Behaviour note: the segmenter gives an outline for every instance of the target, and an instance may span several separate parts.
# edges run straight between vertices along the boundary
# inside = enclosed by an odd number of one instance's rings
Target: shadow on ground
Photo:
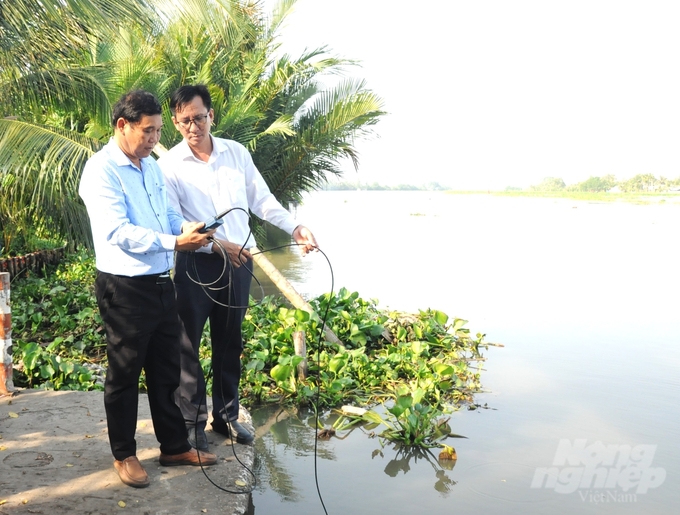
[[[158,461],[159,445],[155,438],[146,395],[140,395],[137,435],[138,457],[148,473],[151,483],[148,488],[136,489],[122,484],[115,471],[108,440],[102,392],[91,392],[23,390],[14,397],[0,397],[0,515],[43,514],[47,515],[124,513],[152,515],[217,514],[246,515],[253,512],[252,497],[247,493],[226,493],[221,488],[234,492],[249,491],[254,480],[246,468],[253,469],[253,447],[236,444],[221,435],[207,431],[211,451],[218,455],[218,463],[211,467],[161,467]],[[250,425],[249,415],[244,411],[246,426]]]

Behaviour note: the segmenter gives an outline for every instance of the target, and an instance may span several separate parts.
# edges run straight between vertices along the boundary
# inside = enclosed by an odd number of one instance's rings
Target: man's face
[[[196,96],[191,101],[177,109],[172,119],[175,126],[191,147],[195,148],[200,147],[205,142],[209,140],[210,128],[214,113],[212,109],[208,110],[204,104],[200,96]]]
[[[159,113],[158,115],[142,115],[141,119],[137,122],[129,122],[119,118],[117,125],[120,131],[119,145],[123,151],[134,161],[148,157],[160,138],[162,125],[162,118]]]

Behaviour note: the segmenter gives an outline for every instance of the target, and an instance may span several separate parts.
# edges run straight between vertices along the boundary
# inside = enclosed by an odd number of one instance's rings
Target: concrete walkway
[[[254,456],[253,447],[237,444],[218,434],[207,431],[211,451],[218,455],[218,463],[211,467],[161,467],[158,461],[160,450],[154,434],[146,395],[140,395],[137,435],[138,456],[149,476],[151,483],[146,489],[136,489],[123,485],[115,471],[108,440],[102,392],[92,392],[24,390],[12,397],[0,397],[0,515],[27,514],[63,515],[70,514],[129,514],[152,515],[217,514],[246,515],[252,512],[252,499],[248,493],[227,493],[217,487],[234,492],[249,490],[253,477],[235,457],[251,470]],[[249,414],[243,410],[246,426],[252,430]]]

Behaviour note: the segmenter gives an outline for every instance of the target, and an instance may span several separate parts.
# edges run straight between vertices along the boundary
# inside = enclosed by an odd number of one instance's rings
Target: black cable
[[[320,389],[321,382],[320,373],[320,351],[322,343],[322,339],[323,331],[326,326],[326,323],[334,290],[334,275],[331,263],[327,256],[324,252],[317,248],[327,261],[331,275],[331,287],[325,312],[322,318],[322,322],[317,349],[317,387],[316,394],[315,417],[315,435],[314,458],[314,470],[315,482],[318,496],[325,514],[328,515],[322,496],[318,482],[317,451],[318,445],[319,411]]]
[[[323,335],[329,313],[331,300],[334,290],[334,274],[332,266],[328,257],[320,248],[316,247],[315,250],[319,252],[323,255],[327,262],[331,276],[331,287],[325,311],[321,320],[321,325],[320,329],[316,355],[317,369],[317,383],[316,387],[314,408],[315,413],[314,428],[315,432],[314,459],[314,475],[317,494],[325,514],[328,514],[320,489],[318,478],[318,445],[320,390],[321,383],[320,372],[320,354]],[[302,244],[293,243],[271,248],[266,250],[260,250],[259,254],[283,248],[297,246]]]
[[[214,291],[218,291],[227,288],[227,298],[231,299],[231,291],[233,283],[233,267],[225,247],[217,240],[213,239],[213,244],[216,244],[220,250],[224,264],[222,271],[218,277],[210,283],[202,283],[195,260],[195,253],[191,252],[188,257],[186,274],[189,280],[200,286],[202,291],[215,303],[228,308],[235,307],[241,307],[248,308],[248,306],[233,306],[219,302],[205,289],[209,288]],[[216,484],[208,475],[200,460],[200,452],[199,455],[199,464],[204,475],[213,486],[226,493],[239,494],[248,494],[253,492],[257,485],[257,480],[253,471],[238,458],[234,444],[235,437],[230,430],[230,441],[234,457],[241,466],[246,469],[253,479],[253,483],[249,489],[234,491]],[[199,406],[196,415],[194,427],[194,439],[198,444],[198,419],[200,412],[200,408],[205,404],[207,410],[207,389],[205,389],[202,396],[203,402]],[[227,284],[218,288],[213,286],[222,280],[227,269],[227,265],[229,268],[229,275]],[[191,267],[197,276],[195,280],[189,273],[189,261],[191,261]],[[205,379],[206,386],[214,368],[212,366]],[[233,208],[224,212],[221,217],[233,210],[238,209],[245,211],[241,208]],[[231,310],[227,308],[227,317],[233,316]],[[242,245],[238,256],[239,260],[244,248]],[[221,392],[223,403],[226,406],[223,390]],[[248,241],[251,233],[249,233],[245,241]],[[223,361],[226,356],[226,351],[222,356]],[[220,371],[224,363],[220,362]],[[227,318],[227,325],[230,319]],[[251,271],[252,278],[254,276]]]
[[[225,248],[218,240],[210,238],[218,247],[225,263],[221,274],[212,283],[203,283],[200,278],[194,257],[191,261],[197,279],[191,278],[188,265],[186,274],[189,279],[200,286],[203,291],[213,302],[228,308],[247,308],[251,306],[236,306],[226,305],[213,298],[206,289],[217,290],[228,288],[228,299],[231,299],[232,278],[233,266]],[[318,439],[320,392],[321,380],[317,374],[317,385],[314,404],[315,418],[314,472],[315,484],[318,496],[325,514],[328,514],[320,489],[318,478]],[[322,344],[322,339],[330,308],[330,303],[334,290],[334,272],[328,256],[319,248],[315,247],[316,251],[320,252],[326,260],[331,274],[331,287],[325,311],[321,321],[316,357],[318,374],[320,370],[320,352]],[[234,445],[234,434],[230,435],[232,451],[236,459],[250,474],[253,478],[253,485],[249,490],[232,491],[218,485],[209,477],[200,461],[200,452],[199,455],[199,463],[204,474],[208,481],[221,491],[238,494],[252,493],[256,487],[257,481],[256,477],[252,470],[242,463],[238,457]],[[251,254],[253,255],[262,254],[284,248],[303,245],[296,243],[292,243],[274,247]],[[224,276],[228,265],[229,269],[229,276],[227,284],[218,288],[214,287]],[[197,427],[200,408],[203,404],[199,404],[194,427],[194,438],[197,442],[198,431]],[[251,276],[261,289],[262,295],[261,302],[264,297],[264,289],[252,270],[249,270]],[[224,216],[233,210],[238,209],[248,213],[243,208],[233,208],[224,212],[220,217]],[[203,399],[207,409],[207,388],[203,393]],[[238,256],[239,262],[246,243],[241,246]],[[206,385],[214,367],[212,367],[205,380]],[[252,231],[249,231],[246,242],[250,239]],[[224,392],[220,391],[225,406]],[[231,316],[231,310],[227,310],[227,317]],[[189,256],[196,256],[192,251]],[[227,355],[223,352],[222,360]]]

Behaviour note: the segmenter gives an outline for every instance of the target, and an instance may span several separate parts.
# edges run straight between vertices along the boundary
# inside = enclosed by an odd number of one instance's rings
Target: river
[[[458,459],[453,470],[445,470],[426,456],[403,456],[356,430],[346,439],[319,443],[316,464],[320,497],[315,486],[314,431],[295,416],[283,419],[256,440],[257,488],[253,495],[254,514],[324,514],[322,502],[329,514],[412,513],[559,514],[675,514],[680,504],[680,408],[680,300],[680,246],[677,235],[680,224],[680,204],[672,200],[645,204],[447,194],[442,192],[314,192],[297,210],[297,218],[312,228],[333,269],[319,252],[302,259],[294,249],[269,256],[302,294],[309,298],[341,286],[378,301],[380,307],[413,312],[430,307],[469,321],[471,331],[485,333],[487,341],[504,344],[487,350],[482,382],[487,391],[475,398],[490,409],[456,411],[450,421],[453,431],[468,438],[447,441],[457,449]],[[256,413],[256,423],[267,417]]]

